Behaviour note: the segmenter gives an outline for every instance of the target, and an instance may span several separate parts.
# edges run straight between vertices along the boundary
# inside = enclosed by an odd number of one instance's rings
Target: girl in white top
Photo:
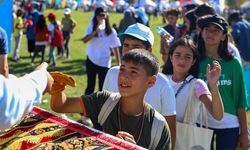
[[[118,47],[122,46],[115,30],[111,28],[109,21],[107,12],[102,8],[96,8],[94,16],[92,20],[92,23],[89,25],[85,35],[82,39],[84,43],[88,42],[87,51],[86,69],[87,75],[87,87],[85,91],[85,94],[90,94],[94,92],[95,86],[96,75],[98,74],[99,82],[99,90],[102,90],[103,83],[107,72],[108,70],[111,66],[111,53],[110,49],[116,49],[113,51],[118,52]]]
[[[210,69],[210,65],[207,66],[207,80],[211,90],[211,94],[208,89],[208,88],[203,80],[197,79],[199,71],[199,66],[198,53],[191,39],[187,37],[183,37],[175,42],[170,46],[167,62],[165,64],[162,72],[167,75],[173,87],[175,93],[176,99],[176,118],[178,122],[183,122],[184,117],[188,102],[188,98],[190,94],[194,91],[195,96],[204,104],[207,109],[213,116],[217,120],[222,119],[224,110],[220,94],[218,90],[217,82],[220,76],[221,70],[220,64],[216,61],[213,62],[213,67],[214,68]],[[194,83],[194,88],[190,90],[192,81]]]

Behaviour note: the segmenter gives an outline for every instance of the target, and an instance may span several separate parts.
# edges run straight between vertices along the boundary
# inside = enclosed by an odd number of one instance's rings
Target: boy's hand
[[[132,135],[127,132],[122,131],[118,131],[117,135],[116,133],[116,137],[117,137],[124,140],[134,144],[136,144],[135,140],[133,136],[134,135]]]
[[[50,72],[50,74],[53,78],[54,79],[54,83],[50,92],[48,92],[52,95],[57,94],[65,90],[66,86],[68,85],[74,87],[76,86],[75,80],[69,75],[59,72]]]
[[[219,62],[214,60],[213,63],[213,67],[211,71],[210,68],[210,64],[207,65],[206,74],[208,83],[210,84],[208,85],[216,85],[220,77],[221,73],[221,67],[219,63]]]
[[[48,92],[52,95],[57,94],[65,90],[66,88],[66,84],[60,83],[59,82],[55,81],[52,86],[52,89]]]

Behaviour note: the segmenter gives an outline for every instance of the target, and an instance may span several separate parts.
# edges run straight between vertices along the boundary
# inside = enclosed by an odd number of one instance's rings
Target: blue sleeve
[[[1,28],[0,29],[0,55],[7,54],[8,52],[8,46],[7,35],[5,31]]]
[[[237,24],[233,26],[232,31],[231,33],[233,37],[235,42],[238,43],[239,40],[238,40],[240,36],[240,32],[239,27]]]

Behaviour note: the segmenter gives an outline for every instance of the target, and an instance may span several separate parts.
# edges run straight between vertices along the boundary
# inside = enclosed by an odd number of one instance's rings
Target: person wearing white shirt
[[[42,63],[37,69],[29,74],[25,75],[21,77],[17,77],[13,75],[9,75],[9,78],[7,78],[2,75],[0,75],[0,119],[1,121],[0,126],[0,130],[3,130],[12,126],[18,122],[21,118],[29,112],[31,111],[32,107],[37,105],[41,103],[41,100],[43,95],[51,90],[52,86],[54,80],[53,79],[47,71],[46,69],[48,65],[47,63]]]
[[[98,75],[99,81],[99,90],[102,90],[103,83],[107,72],[108,70],[111,66],[111,53],[110,49],[117,49],[113,51],[118,51],[118,47],[122,46],[115,30],[110,27],[110,24],[108,18],[107,12],[102,8],[96,8],[94,17],[93,17],[92,21],[93,23],[89,25],[85,35],[82,39],[83,42],[88,44],[86,49],[87,53],[86,67],[87,77],[87,87],[85,91],[85,94],[90,94],[94,92],[95,87],[96,75]]]

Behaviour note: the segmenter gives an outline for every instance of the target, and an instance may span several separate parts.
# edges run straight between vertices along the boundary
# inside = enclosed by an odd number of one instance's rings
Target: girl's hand
[[[134,144],[136,144],[135,140],[133,136],[134,135],[132,135],[127,132],[122,131],[118,131],[117,135],[116,133],[116,137],[117,137],[124,140]]]
[[[170,46],[170,42],[169,44],[166,40],[170,38],[170,35],[162,35],[161,38],[163,40],[167,46]]]
[[[239,136],[238,143],[238,147],[237,145],[238,150],[247,150],[249,145],[248,136],[245,134],[240,134]]]
[[[208,83],[211,85],[216,85],[220,77],[221,73],[221,67],[218,61],[214,60],[213,63],[213,67],[211,71],[210,68],[210,64],[207,65],[206,74]]]

